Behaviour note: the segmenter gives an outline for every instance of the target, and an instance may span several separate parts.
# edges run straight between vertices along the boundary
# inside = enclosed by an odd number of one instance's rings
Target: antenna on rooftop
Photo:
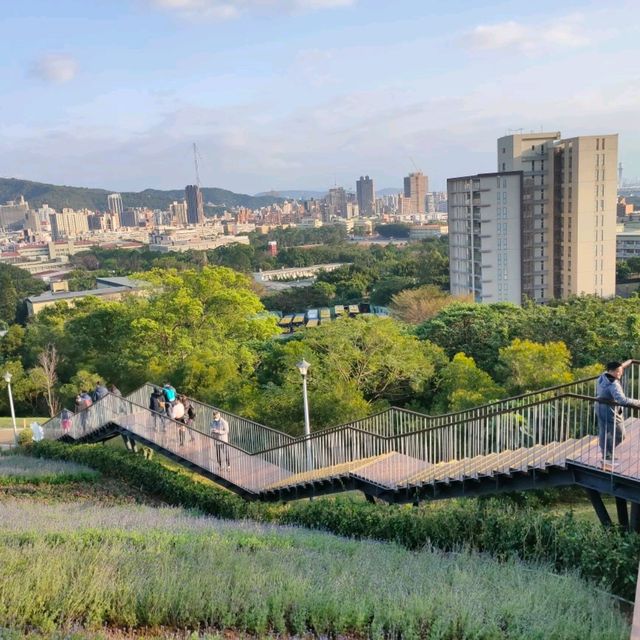
[[[195,142],[193,144],[193,148],[194,162],[195,168],[196,184],[199,188],[200,186],[200,179],[198,161],[198,155],[197,146]]]
[[[621,161],[618,166],[618,188],[622,188],[623,182],[622,180],[623,176],[623,165]]]

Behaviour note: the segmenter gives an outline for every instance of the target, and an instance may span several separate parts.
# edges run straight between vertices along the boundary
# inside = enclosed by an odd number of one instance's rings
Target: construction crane
[[[409,158],[414,167],[416,171],[416,172],[420,173],[421,171],[416,164],[414,160],[410,155]]]
[[[195,142],[193,144],[193,151],[195,170],[196,181],[196,185],[200,188],[200,180],[198,160],[198,155],[197,146]]]

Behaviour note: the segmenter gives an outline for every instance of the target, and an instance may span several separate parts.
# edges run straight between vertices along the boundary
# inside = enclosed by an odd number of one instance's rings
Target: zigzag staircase
[[[407,502],[575,484],[640,504],[640,420],[627,418],[627,436],[614,452],[614,466],[603,470],[597,442],[597,423],[594,410],[595,378],[588,379],[512,398],[452,414],[429,416],[396,408],[356,421],[313,433],[310,438],[296,438],[250,420],[222,411],[230,426],[229,444],[220,443],[207,434],[214,407],[195,401],[197,419],[180,440],[180,424],[147,408],[152,385],[146,384],[125,398],[109,395],[73,417],[71,429],[64,434],[59,416],[44,424],[46,438],[80,442],[98,442],[118,435],[152,448],[249,499],[284,500],[356,489],[389,502]],[[639,397],[640,369],[638,361],[625,362],[627,394]],[[640,507],[635,516],[640,529]]]

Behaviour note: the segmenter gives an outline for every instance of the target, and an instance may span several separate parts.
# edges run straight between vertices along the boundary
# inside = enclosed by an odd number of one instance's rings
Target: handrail
[[[264,438],[251,427],[249,441],[242,434],[235,442],[261,444],[262,449],[248,451],[232,441],[223,443],[209,434],[150,409],[137,401],[108,393],[105,397],[74,415],[70,436],[78,440],[113,422],[134,437],[145,439],[207,472],[215,473],[229,484],[253,493],[307,481],[309,477],[319,478],[346,473],[361,473],[358,469],[367,467],[368,481],[379,486],[411,486],[413,476],[421,478],[425,468],[432,468],[441,463],[455,463],[452,477],[473,477],[479,465],[492,465],[499,456],[498,470],[514,468],[525,471],[530,464],[538,467],[553,464],[556,456],[595,464],[600,454],[593,436],[599,432],[593,403],[620,404],[568,389],[582,389],[574,383],[555,386],[550,394],[548,389],[521,395],[516,402],[493,403],[464,412],[445,415],[438,422],[416,412],[411,412],[418,420],[397,421],[393,408],[349,423],[317,431],[306,437],[292,438],[272,446],[273,437]],[[52,438],[64,435],[59,421],[45,437]],[[231,424],[231,438],[243,429],[243,418]],[[635,368],[630,379],[635,388],[640,379]],[[142,386],[135,394],[141,399],[146,390]],[[543,459],[537,455],[541,448],[548,452]],[[222,465],[221,450],[226,458],[227,466]],[[209,410],[216,408],[193,401]],[[614,442],[611,446],[615,458],[616,452]]]
[[[570,392],[540,399],[531,403],[523,404],[491,412],[489,410],[509,401],[520,400],[542,395],[577,384],[595,380],[600,376],[593,376],[587,378],[511,397],[469,409],[451,413],[434,416],[396,407],[393,407],[359,419],[315,431],[309,436],[302,435],[295,437],[262,424],[226,411],[224,413],[244,421],[249,422],[256,426],[288,439],[287,443],[251,452],[230,443],[236,449],[250,455],[266,453],[291,445],[312,440],[322,436],[348,429],[361,433],[374,435],[383,440],[402,437],[409,434],[418,434],[454,426],[461,422],[453,420],[409,431],[404,434],[395,434],[391,436],[380,435],[364,429],[360,429],[357,425],[392,412],[397,411],[428,420],[453,418],[462,415],[475,414],[470,417],[475,420],[483,418],[487,419],[510,413],[515,409],[523,409],[542,404],[550,400],[572,397],[578,399],[598,401],[594,397]],[[149,408],[129,400],[129,396],[139,391],[145,386],[158,387],[147,382],[124,399],[139,407],[149,411]],[[629,359],[621,365],[625,368],[632,364],[640,364],[640,360]],[[213,410],[220,410],[216,407],[199,401],[189,397],[189,399]],[[94,404],[74,414],[78,415],[84,411],[90,410]],[[46,422],[43,427],[52,420],[59,418],[60,414]]]
[[[290,439],[295,439],[295,437],[282,431],[273,428],[248,418],[233,413],[225,409],[211,405],[202,401],[187,395],[181,393],[190,401],[196,402],[200,405],[214,410],[218,410],[232,417],[240,419],[245,421],[250,422],[254,425]],[[141,387],[147,386],[162,388],[161,386],[147,381]]]

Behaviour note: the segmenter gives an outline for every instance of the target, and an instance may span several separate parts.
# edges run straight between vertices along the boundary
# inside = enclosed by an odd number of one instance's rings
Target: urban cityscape
[[[638,0],[497,1],[371,0],[26,0],[3,7],[0,146],[0,640],[640,640],[640,177]]]

